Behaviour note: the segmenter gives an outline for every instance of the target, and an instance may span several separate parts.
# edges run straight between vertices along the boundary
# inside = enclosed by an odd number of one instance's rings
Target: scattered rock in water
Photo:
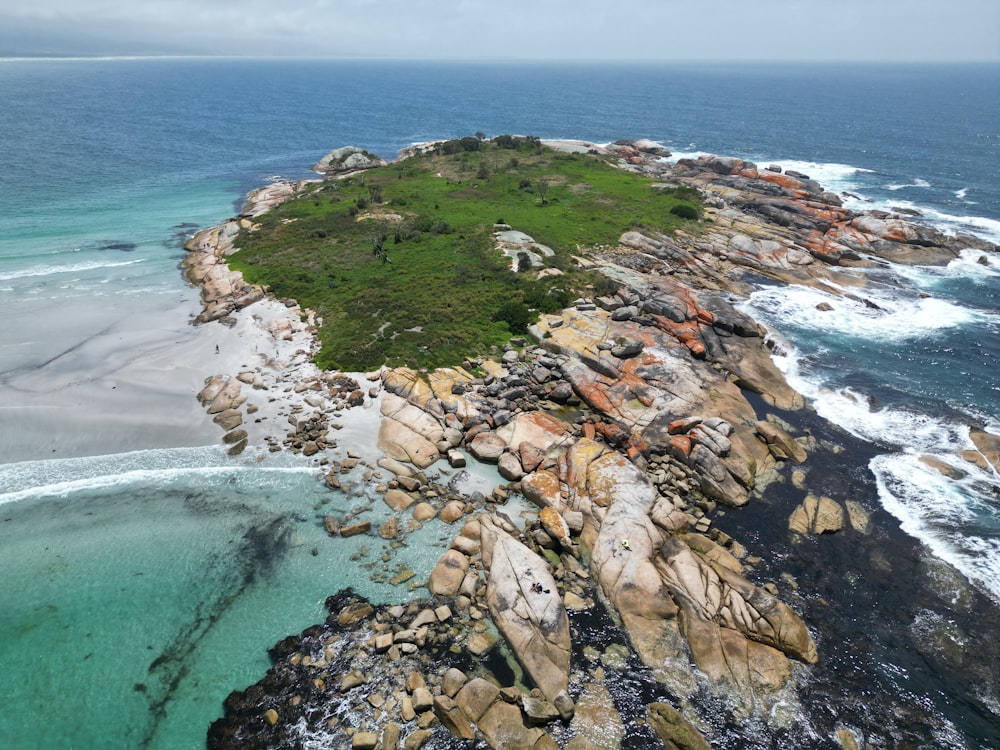
[[[846,500],[845,505],[849,522],[852,528],[862,534],[868,534],[870,527],[870,514],[858,501]]]
[[[789,530],[802,535],[834,533],[843,529],[845,520],[844,508],[831,498],[824,496],[818,498],[810,494],[805,499],[802,504],[795,509],[789,519]]]
[[[390,489],[384,494],[383,499],[386,504],[394,510],[399,511],[405,510],[409,508],[416,502],[416,498],[412,495],[399,489]]]
[[[978,429],[972,429],[969,434],[972,441],[975,445],[978,452],[988,465],[996,472],[1000,472],[1000,436]]]
[[[953,466],[949,463],[936,456],[928,455],[923,455],[918,459],[926,465],[934,469],[944,476],[956,480],[960,480],[967,476],[967,473],[961,469]]]
[[[711,750],[711,746],[692,724],[684,718],[681,713],[668,704],[664,703],[652,703],[647,710],[647,720],[657,736],[668,750]]]
[[[371,521],[365,521],[341,526],[340,533],[342,537],[350,537],[368,533],[371,528]]]
[[[395,517],[391,517],[385,521],[379,529],[378,533],[381,538],[388,540],[399,538],[399,530],[398,519]]]
[[[616,709],[611,694],[605,686],[599,683],[593,682],[586,685],[576,704],[576,710],[569,727],[578,737],[587,739],[588,743],[586,747],[595,750],[614,750],[620,747],[625,734],[625,727],[622,718]]]

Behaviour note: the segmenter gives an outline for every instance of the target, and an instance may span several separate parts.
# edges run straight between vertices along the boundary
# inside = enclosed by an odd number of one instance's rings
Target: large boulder
[[[687,540],[672,537],[666,540],[657,559],[657,566],[665,583],[674,593],[674,598],[692,606],[700,618],[714,621],[760,643],[766,644],[798,660],[811,664],[817,661],[816,647],[803,622],[789,607],[772,595],[743,578],[731,565],[695,550]]]
[[[562,499],[560,480],[556,473],[546,470],[538,470],[522,478],[521,483],[521,489],[526,498],[540,507],[549,507],[564,508],[565,504]]]
[[[760,705],[766,705],[791,679],[791,670],[787,655],[809,664],[817,661],[816,647],[804,624],[790,608],[725,565],[704,559],[681,539],[667,538],[656,559],[657,569],[672,598],[680,608],[678,620],[692,657],[701,672],[718,688],[729,695],[740,712],[752,712]]]
[[[430,575],[428,587],[432,594],[448,597],[454,597],[459,591],[470,565],[470,561],[468,557],[456,549],[449,549],[442,556]]]
[[[381,409],[383,416],[380,426],[378,444],[388,457],[397,461],[410,463],[421,469],[426,468],[434,463],[440,456],[437,444],[444,439],[444,430],[435,418],[420,408],[411,404],[404,399],[391,393],[384,393],[381,400]]]
[[[500,428],[496,432],[511,449],[517,449],[523,442],[534,446],[544,453],[554,446],[566,440],[568,433],[566,425],[557,418],[542,411],[531,411],[517,414],[510,422]]]
[[[640,658],[681,695],[695,690],[687,659],[693,658],[701,673],[745,710],[771,698],[791,680],[788,656],[813,664],[817,649],[802,622],[787,606],[743,578],[738,560],[705,537],[672,537],[652,520],[660,499],[643,472],[616,452],[609,451],[592,459],[585,469],[578,467],[572,473],[586,475],[572,495],[573,507],[589,518],[584,525],[598,528],[592,547],[591,567],[605,596],[617,612]],[[704,429],[706,421],[687,421]]]
[[[474,724],[489,746],[498,750],[545,750],[556,747],[549,736],[539,727],[529,727],[525,722],[523,713],[517,705],[505,701],[499,688],[482,678],[474,678],[467,683],[455,697],[455,703]]]
[[[488,571],[487,584],[487,602],[493,620],[521,663],[547,699],[567,718],[572,715],[572,702],[568,694],[571,645],[568,616],[554,579],[546,562],[496,524],[490,515],[481,519],[481,537],[483,562]]]
[[[606,505],[607,509],[593,545],[591,567],[604,594],[618,613],[633,645],[642,661],[655,670],[658,678],[671,684],[676,692],[687,694],[694,690],[686,650],[677,621],[679,609],[656,567],[654,558],[665,537],[664,532],[649,519],[657,500],[657,494],[640,469],[610,453],[593,462],[586,475],[591,499],[590,512],[579,506],[589,517]]]
[[[387,164],[385,160],[362,149],[352,146],[348,146],[333,150],[320,159],[318,163],[312,167],[314,171],[324,174],[337,174],[383,166]]]
[[[1000,436],[981,430],[974,429],[970,431],[970,437],[977,450],[995,471],[1000,472]]]
[[[782,428],[770,422],[761,420],[756,423],[756,430],[763,440],[770,446],[775,446],[780,452],[779,456],[789,458],[799,465],[807,459],[807,453],[798,442]]]
[[[246,401],[246,397],[241,394],[241,384],[238,380],[227,375],[217,375],[210,379],[206,385],[198,395],[198,400],[204,405],[209,414],[219,414],[236,409]]]
[[[491,463],[498,463],[506,448],[507,444],[500,435],[492,431],[485,431],[478,434],[469,442],[468,447],[469,452],[479,461]]]
[[[789,518],[789,530],[802,535],[833,533],[843,529],[845,522],[845,515],[844,508],[834,500],[825,496],[819,497],[809,494],[800,506],[795,509]]]

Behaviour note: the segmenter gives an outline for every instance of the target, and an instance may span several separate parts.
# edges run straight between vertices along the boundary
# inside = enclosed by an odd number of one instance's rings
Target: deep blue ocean
[[[852,208],[910,209],[938,228],[1000,241],[1000,66],[565,65],[167,59],[102,60],[0,60],[0,299],[6,324],[0,343],[0,624],[0,748],[200,748],[226,694],[263,676],[268,645],[322,618],[321,599],[348,583],[382,601],[408,595],[375,584],[347,559],[359,546],[332,547],[314,520],[314,506],[328,501],[308,468],[287,457],[259,464],[229,460],[204,432],[183,429],[194,395],[169,407],[177,428],[136,430],[124,443],[111,420],[115,407],[84,393],[129,363],[129,337],[169,359],[171,346],[185,339],[197,298],[178,273],[182,239],[235,213],[247,191],[275,177],[300,178],[331,148],[355,144],[390,159],[411,143],[483,132],[606,141],[650,137],[678,154],[717,153],[800,170],[840,194]],[[741,304],[771,330],[778,363],[821,415],[877,447],[869,467],[878,502],[912,535],[988,595],[1000,601],[1000,478],[954,457],[969,445],[969,424],[1000,431],[1000,258],[973,254],[942,268],[880,267],[866,292],[877,308],[813,290],[763,288]],[[938,747],[982,747],[967,738],[960,720],[949,714]],[[948,480],[919,460],[927,454],[961,468],[961,480]],[[433,542],[408,560],[418,574],[436,559]],[[158,404],[154,385],[127,384]],[[332,501],[347,507],[360,499],[344,495]]]

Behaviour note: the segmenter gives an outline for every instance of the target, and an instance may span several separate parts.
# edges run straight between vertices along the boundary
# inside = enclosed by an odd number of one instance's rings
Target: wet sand
[[[304,329],[292,334],[291,340],[273,336],[266,326],[276,318],[293,318],[297,314],[274,300],[264,299],[234,314],[237,324],[231,328],[217,322],[195,326],[189,322],[200,310],[195,289],[185,289],[175,303],[146,309],[125,302],[118,310],[96,311],[82,300],[73,326],[60,328],[49,340],[38,342],[7,370],[0,373],[0,462],[11,462],[104,455],[146,449],[218,445],[223,433],[195,398],[207,379],[220,373],[236,377],[241,371],[258,370],[268,390],[243,389],[258,411],[245,424],[252,447],[263,446],[266,434],[282,439],[288,429],[287,414],[293,403],[302,401],[291,385],[293,380],[319,373],[311,361],[314,342]],[[344,442],[374,448],[377,420],[366,397],[366,407],[344,412]],[[365,390],[372,384],[362,381]]]

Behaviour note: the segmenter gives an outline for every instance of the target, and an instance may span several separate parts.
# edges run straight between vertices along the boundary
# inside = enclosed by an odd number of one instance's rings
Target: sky
[[[182,55],[495,60],[833,61],[1000,61],[1000,0],[617,0],[5,0],[0,7],[0,56]]]

